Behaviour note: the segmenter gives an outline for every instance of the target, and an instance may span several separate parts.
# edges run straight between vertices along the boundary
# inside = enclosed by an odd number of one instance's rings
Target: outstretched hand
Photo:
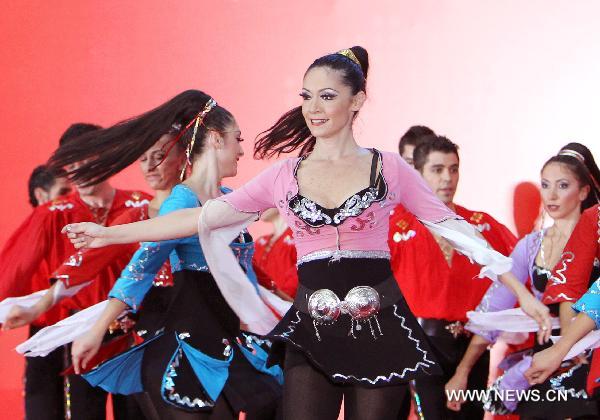
[[[531,385],[541,384],[553,373],[559,368],[563,358],[563,355],[558,350],[556,346],[553,346],[537,353],[533,357],[531,367],[523,374]]]
[[[92,222],[83,222],[79,223],[74,223],[64,226],[60,233],[66,234],[76,249],[83,248],[99,248],[110,244],[107,239],[107,228]]]
[[[31,324],[39,315],[36,310],[31,307],[27,307],[18,305],[14,305],[9,311],[6,317],[5,321],[2,326],[2,330],[8,330],[18,328],[27,325]]]
[[[538,343],[543,344],[549,341],[552,330],[552,323],[549,308],[538,300],[531,294],[527,294],[520,299],[520,306],[523,311],[524,312],[538,323],[539,329],[537,333]]]
[[[86,369],[89,362],[97,353],[102,343],[102,336],[98,335],[91,331],[76,339],[73,343],[71,351],[72,363],[76,374],[80,374],[81,371]]]
[[[455,372],[455,375],[447,382],[445,386],[446,400],[446,407],[451,410],[456,412],[460,411],[462,405],[465,401],[464,398],[459,398],[461,392],[466,391],[467,387],[468,377]]]

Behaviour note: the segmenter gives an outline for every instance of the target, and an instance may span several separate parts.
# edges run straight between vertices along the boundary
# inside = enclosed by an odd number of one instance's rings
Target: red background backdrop
[[[369,101],[355,126],[359,144],[395,151],[398,138],[411,124],[425,124],[461,145],[461,180],[457,201],[471,208],[486,210],[512,227],[511,209],[512,189],[519,180],[536,180],[541,163],[569,140],[580,140],[599,152],[597,106],[600,89],[599,3],[592,1],[522,1],[438,0],[406,1],[306,0],[298,2],[224,0],[217,2],[195,1],[58,1],[24,0],[4,3],[0,19],[0,102],[2,205],[0,209],[0,245],[29,211],[25,184],[32,167],[45,161],[55,147],[62,131],[75,120],[108,124],[149,109],[185,89],[198,88],[210,93],[235,114],[246,138],[251,139],[297,102],[302,73],[315,57],[360,43],[370,52]],[[8,419],[21,414],[20,379],[23,360],[11,350],[24,336],[24,330],[0,334],[1,410]],[[244,143],[248,157],[241,163],[239,176],[228,184],[235,187],[266,164],[251,160],[252,140]],[[135,167],[116,177],[116,187],[145,188]]]

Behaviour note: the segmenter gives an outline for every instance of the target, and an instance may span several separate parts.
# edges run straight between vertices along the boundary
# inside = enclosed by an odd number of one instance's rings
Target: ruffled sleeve
[[[517,302],[517,298],[508,287],[498,281],[489,287],[474,312],[483,313],[495,312],[514,308]],[[528,252],[530,241],[535,234],[530,234],[519,241],[516,246],[511,255],[513,262],[511,270],[512,274],[524,285],[529,277],[529,263]],[[490,342],[496,341],[501,332],[479,328],[471,322],[466,324],[466,329],[484,338]]]
[[[247,213],[256,213],[275,207],[275,186],[279,177],[280,177],[287,160],[283,160],[272,165],[261,172],[252,179],[239,188],[216,199],[228,203],[237,211]]]

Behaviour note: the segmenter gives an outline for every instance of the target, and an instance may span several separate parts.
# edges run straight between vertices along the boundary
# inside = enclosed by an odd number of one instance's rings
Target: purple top
[[[540,249],[543,231],[535,231],[528,234],[518,242],[510,256],[513,261],[511,272],[522,284],[526,283],[528,278],[533,278],[533,274],[536,257]],[[489,287],[475,311],[480,312],[494,312],[514,308],[517,302],[517,298],[506,285],[500,282],[494,282]],[[495,342],[500,334],[500,331],[482,331],[472,327],[468,322],[465,328],[474,333],[481,336],[491,342]],[[535,297],[540,301],[543,293],[532,286],[532,290]]]

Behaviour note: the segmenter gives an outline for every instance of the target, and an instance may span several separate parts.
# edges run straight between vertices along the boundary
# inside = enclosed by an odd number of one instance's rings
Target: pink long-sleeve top
[[[377,181],[369,187],[356,193],[347,199],[341,207],[334,209],[323,208],[308,198],[300,195],[296,173],[303,158],[289,158],[278,162],[263,171],[253,179],[240,188],[219,198],[233,206],[236,210],[244,212],[257,212],[276,207],[293,231],[299,260],[303,257],[316,251],[376,251],[389,252],[388,242],[389,216],[391,210],[400,203],[420,219],[435,223],[450,219],[461,219],[438,199],[416,171],[401,159],[398,154],[373,150],[380,162]]]

